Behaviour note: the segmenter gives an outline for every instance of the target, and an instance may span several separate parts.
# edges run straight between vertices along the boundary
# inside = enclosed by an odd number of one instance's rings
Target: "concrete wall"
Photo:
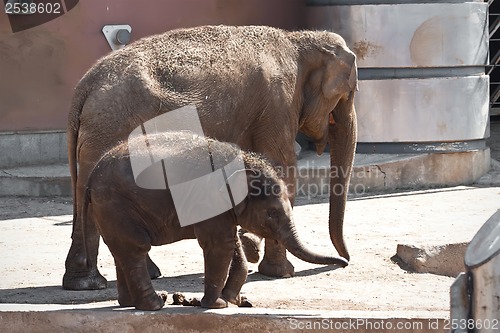
[[[20,166],[65,163],[67,160],[67,148],[65,131],[44,131],[40,132],[22,132],[18,133],[8,132],[0,132],[0,168],[10,168]]]

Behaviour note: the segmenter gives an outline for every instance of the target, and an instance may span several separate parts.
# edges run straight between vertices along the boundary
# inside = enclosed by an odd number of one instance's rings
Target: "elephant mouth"
[[[328,115],[328,126],[325,127],[323,136],[318,140],[315,140],[315,143],[316,151],[318,155],[322,155],[328,143],[328,127],[336,124],[336,122],[333,116],[333,109]]]
[[[333,116],[333,111],[329,113],[329,125],[333,125],[335,124],[335,120]]]

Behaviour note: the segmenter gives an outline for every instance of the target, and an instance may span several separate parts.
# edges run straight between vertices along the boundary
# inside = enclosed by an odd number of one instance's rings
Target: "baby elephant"
[[[237,234],[237,225],[262,237],[275,239],[282,243],[290,253],[307,262],[345,267],[348,262],[342,258],[318,255],[310,251],[299,241],[292,217],[292,209],[285,184],[269,162],[254,153],[243,152],[233,145],[216,141],[185,132],[165,132],[131,139],[117,146],[103,156],[90,174],[82,209],[85,216],[79,221],[89,221],[83,226],[84,236],[93,228],[97,227],[115,260],[117,277],[118,301],[121,306],[132,306],[141,310],[157,310],[163,307],[164,301],[154,290],[148,273],[147,254],[151,247],[175,242],[183,239],[196,238],[204,252],[204,295],[201,301],[201,307],[212,308],[227,307],[227,301],[239,306],[240,300],[239,294],[247,276],[247,264]],[[216,167],[233,163],[239,156],[242,163],[238,170],[223,170],[223,183],[209,191],[207,187],[185,186],[192,183],[170,184],[171,180],[187,174],[199,180],[200,165],[208,159],[215,175]],[[229,209],[195,223],[197,218],[219,204],[219,198],[223,192],[229,193]],[[151,161],[150,170],[159,171],[160,178],[145,180],[136,170],[148,170],[146,165],[140,165],[136,162],[144,157]],[[244,181],[244,188],[230,187],[238,177]],[[179,186],[184,186],[184,199],[178,200]],[[130,147],[148,147],[141,150],[134,150]],[[191,219],[187,226],[186,218]]]

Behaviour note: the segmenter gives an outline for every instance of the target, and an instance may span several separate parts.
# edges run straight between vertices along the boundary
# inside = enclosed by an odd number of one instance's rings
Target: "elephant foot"
[[[140,301],[135,303],[135,307],[137,310],[154,311],[161,309],[164,306],[165,302],[166,296],[160,295],[156,293],[153,293],[141,299],[140,300]],[[121,302],[120,305],[122,305]]]
[[[245,296],[241,296],[238,292],[237,294],[225,291],[224,292],[223,290],[222,297],[230,303],[231,303],[239,307],[253,307],[253,305]]]
[[[155,279],[161,276],[161,272],[159,268],[157,266],[151,259],[148,254],[147,259],[147,268],[149,275],[151,279]]]
[[[232,292],[227,290],[223,290],[222,294],[222,298],[235,305],[240,306],[241,302],[241,297],[239,293]]]
[[[99,290],[107,288],[107,280],[101,275],[97,269],[91,271],[74,273],[66,271],[63,277],[63,288],[67,290]]]
[[[287,278],[294,276],[294,267],[285,257],[283,262],[273,262],[265,257],[264,258],[258,267],[258,270],[261,274],[272,277]]]
[[[239,235],[241,242],[247,261],[251,263],[257,263],[260,259],[260,247],[262,242],[262,238],[252,233],[240,229],[240,235]]]
[[[222,298],[218,298],[214,301],[209,300],[205,297],[203,297],[201,301],[201,307],[205,308],[216,309],[224,308],[228,307],[228,302]]]
[[[133,300],[133,299],[129,293],[127,293],[119,292],[118,297],[118,302],[121,307],[135,307]]]

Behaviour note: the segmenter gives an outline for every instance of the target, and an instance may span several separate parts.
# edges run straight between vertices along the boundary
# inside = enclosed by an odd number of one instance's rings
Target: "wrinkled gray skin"
[[[99,240],[98,232],[88,231],[88,252],[84,251],[81,234],[82,203],[89,174],[103,154],[121,142],[125,141],[132,130],[146,121],[166,112],[191,104],[196,106],[205,135],[224,142],[232,142],[245,150],[258,152],[286,170],[295,165],[294,140],[299,130],[315,140],[318,152],[323,152],[326,142],[330,143],[332,175],[330,201],[329,234],[340,256],[350,260],[343,237],[343,224],[347,190],[350,177],[356,142],[356,114],[354,108],[354,92],[357,88],[356,58],[339,35],[328,32],[288,32],[268,27],[245,27],[207,26],[196,28],[175,30],[140,40],[103,58],[89,70],[76,87],[68,124],[68,154],[73,187],[74,207],[72,242],[66,261],[66,270],[63,280],[63,288],[80,290],[106,288],[106,281],[96,269],[89,271],[86,262],[96,263]],[[271,276],[293,276],[294,268],[287,260],[284,247],[271,238],[266,238],[264,256],[259,266],[259,272]],[[295,174],[291,172],[283,175],[294,203]],[[158,269],[150,259],[148,263],[151,277],[160,276]]]
[[[343,267],[347,265],[347,260],[337,257],[327,257],[315,254],[306,249],[298,238],[292,218],[292,209],[285,184],[278,174],[267,161],[252,153],[243,153],[244,168],[226,177],[230,178],[239,172],[245,172],[249,195],[232,209],[213,218],[181,228],[169,190],[155,190],[138,187],[135,182],[127,145],[145,141],[143,137],[137,137],[116,147],[102,157],[89,177],[82,213],[85,221],[83,243],[89,249],[86,235],[97,227],[115,260],[117,276],[118,299],[121,306],[133,306],[141,310],[157,310],[163,307],[164,301],[154,292],[147,266],[147,255],[152,245],[168,244],[183,239],[196,237],[204,252],[205,282],[204,296],[201,301],[201,307],[212,308],[226,307],[228,302],[240,305],[240,290],[247,277],[247,263],[237,233],[237,224],[261,236],[276,239],[297,257],[312,263],[337,265]],[[170,169],[165,172],[183,173],[187,169],[195,168],[206,153],[207,139],[190,134],[175,132],[148,135],[149,151],[142,151],[147,160],[149,155],[162,157],[175,165],[177,171]],[[225,165],[237,157],[240,150],[230,144],[209,140],[211,158],[219,165]],[[213,197],[218,189],[207,193],[208,198]],[[89,267],[95,263],[88,261]]]

